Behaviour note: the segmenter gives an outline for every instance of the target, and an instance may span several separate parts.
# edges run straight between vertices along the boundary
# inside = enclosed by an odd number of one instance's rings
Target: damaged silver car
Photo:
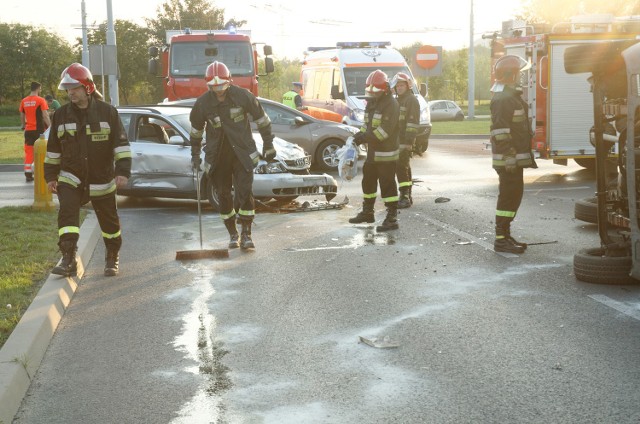
[[[118,190],[118,194],[136,197],[155,197],[196,199],[196,178],[191,167],[191,149],[189,141],[190,124],[189,117],[191,107],[157,105],[159,106],[134,106],[118,107],[119,114],[130,141],[133,159],[131,175],[127,187]],[[336,180],[328,174],[309,174],[310,158],[301,147],[277,137],[273,140],[277,158],[270,163],[258,166],[254,171],[253,195],[258,200],[264,202],[274,199],[279,202],[290,202],[299,196],[322,195],[329,201],[335,197],[337,190]],[[214,187],[208,179],[205,172],[201,180],[201,192],[206,193],[209,201],[214,210],[218,210],[218,197]],[[259,133],[254,131],[253,135],[257,145],[258,151],[262,151],[262,140]]]

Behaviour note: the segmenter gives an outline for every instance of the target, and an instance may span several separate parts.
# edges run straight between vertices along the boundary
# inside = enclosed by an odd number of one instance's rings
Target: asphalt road
[[[599,246],[596,226],[573,219],[573,201],[594,195],[594,174],[575,165],[563,167],[541,160],[539,170],[526,170],[526,194],[512,233],[524,242],[558,242],[530,247],[524,255],[495,254],[491,248],[498,177],[490,168],[490,155],[482,140],[434,140],[426,157],[413,159],[414,178],[422,181],[414,189],[414,206],[400,214],[400,231],[378,234],[372,226],[347,224],[360,206],[359,180],[341,184],[338,201],[347,195],[351,205],[340,210],[284,214],[258,213],[254,229],[255,253],[233,251],[227,260],[175,261],[175,250],[199,249],[195,202],[185,201],[120,199],[124,241],[120,277],[102,277],[104,249],[100,244],[53,339],[14,423],[601,423],[640,423],[640,287],[595,285],[576,281],[572,271],[573,254],[580,248]],[[205,246],[211,248],[226,247],[227,235],[218,216],[205,208]],[[378,199],[377,218],[385,217]]]

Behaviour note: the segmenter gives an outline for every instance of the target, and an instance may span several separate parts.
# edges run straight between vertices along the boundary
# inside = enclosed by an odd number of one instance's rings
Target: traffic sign
[[[416,62],[419,67],[426,69],[432,69],[438,64],[440,60],[441,47],[440,50],[436,47],[428,45],[423,45],[417,50],[416,57]]]

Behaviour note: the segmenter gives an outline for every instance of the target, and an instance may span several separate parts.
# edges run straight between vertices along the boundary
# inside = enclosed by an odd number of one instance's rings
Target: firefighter
[[[400,195],[399,196],[398,208],[402,209],[408,208],[413,204],[412,195],[412,175],[410,161],[414,147],[414,143],[418,132],[420,109],[419,103],[412,90],[413,79],[407,74],[403,72],[399,72],[392,79],[390,85],[396,92],[400,110],[399,115],[398,133],[399,149],[400,149],[396,172]]]
[[[255,249],[251,236],[251,227],[255,213],[252,189],[254,170],[261,156],[265,161],[272,161],[276,154],[274,147],[270,120],[254,95],[247,90],[232,84],[231,73],[224,63],[216,61],[207,67],[205,77],[209,90],[198,98],[190,114],[192,128],[190,136],[192,152],[192,164],[195,170],[201,166],[201,146],[204,132],[206,128],[205,161],[210,165],[209,178],[213,182],[218,194],[220,215],[230,235],[229,248]],[[263,148],[261,154],[257,150],[250,125],[249,116],[255,121],[263,141]],[[236,215],[241,224],[241,235],[239,240],[236,224]],[[232,193],[232,184],[234,189],[235,200]]]
[[[57,194],[60,206],[58,215],[59,245],[63,258],[59,265],[52,270],[53,275],[77,276],[76,248],[79,235],[79,219],[80,207],[90,201],[98,219],[106,249],[104,276],[115,276],[119,271],[119,252],[122,242],[120,224],[116,204],[116,189],[123,187],[127,184],[131,168],[131,153],[129,143],[116,109],[102,100],[102,95],[97,91],[90,70],[78,63],[73,63],[62,72],[59,90],[66,90],[70,102],[60,107],[54,115],[48,142],[44,166],[44,175],[50,191]]]
[[[374,207],[379,182],[382,199],[387,209],[387,214],[383,223],[375,228],[379,231],[395,230],[399,227],[397,218],[398,196],[396,181],[396,165],[399,157],[397,133],[399,114],[399,106],[397,101],[391,93],[388,76],[382,70],[375,70],[369,74],[366,80],[366,86],[367,104],[365,110],[364,123],[359,132],[354,136],[354,140],[357,145],[367,143],[368,147],[367,156],[363,168],[362,188],[363,192],[363,210],[348,221],[351,223],[371,223],[375,222],[374,213]]]
[[[521,97],[522,91],[519,85],[521,72],[529,68],[530,64],[520,57],[515,55],[506,55],[498,59],[494,67],[495,83],[491,89],[493,96],[490,104],[491,114],[491,140],[493,160],[492,164],[499,177],[499,191],[497,203],[495,225],[496,236],[493,249],[498,252],[523,253],[528,246],[524,243],[518,242],[511,236],[510,225],[516,215],[522,199],[524,189],[523,168],[537,168],[531,149],[532,131],[528,116],[528,106]]]

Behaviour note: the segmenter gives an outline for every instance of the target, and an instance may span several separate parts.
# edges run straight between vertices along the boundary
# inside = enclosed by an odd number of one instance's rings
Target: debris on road
[[[400,345],[391,341],[388,336],[385,336],[381,339],[377,338],[369,339],[359,336],[359,341],[371,347],[384,349],[385,348],[396,348],[400,346]]]
[[[450,201],[452,199],[444,197],[443,197],[439,197],[435,199],[435,203],[445,203]]]

